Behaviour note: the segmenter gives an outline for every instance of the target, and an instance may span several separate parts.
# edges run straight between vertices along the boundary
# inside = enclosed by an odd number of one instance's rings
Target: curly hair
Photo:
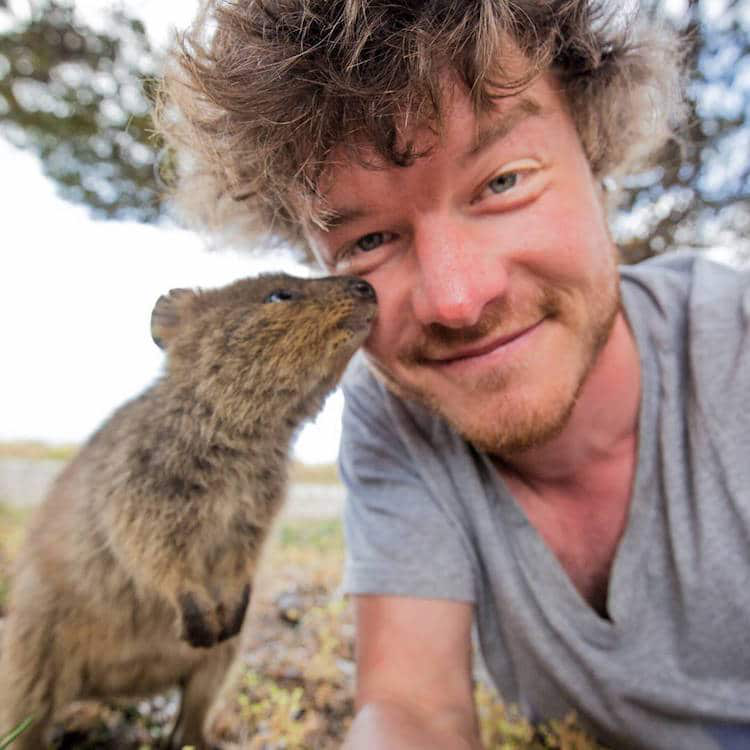
[[[308,221],[325,227],[326,209],[317,186],[332,149],[370,143],[387,162],[404,166],[420,156],[399,136],[405,124],[440,129],[445,71],[450,70],[465,86],[477,115],[487,110],[500,97],[516,93],[542,72],[553,71],[561,84],[594,175],[601,178],[643,164],[669,138],[681,112],[680,47],[675,34],[612,11],[605,0],[233,0],[206,0],[199,16],[170,53],[155,112],[157,127],[169,147],[173,196],[187,222],[249,241],[274,239],[309,252],[302,229]],[[523,75],[517,74],[519,51],[525,64]]]

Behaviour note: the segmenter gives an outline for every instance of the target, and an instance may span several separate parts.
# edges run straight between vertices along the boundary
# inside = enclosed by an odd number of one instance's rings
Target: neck
[[[497,459],[496,463],[501,473],[509,473],[516,479],[538,490],[545,488],[572,491],[583,491],[596,485],[596,478],[605,474],[614,462],[630,460],[635,465],[641,385],[639,356],[635,341],[622,312],[617,317],[609,338],[584,384],[570,418],[562,432],[545,444]]]

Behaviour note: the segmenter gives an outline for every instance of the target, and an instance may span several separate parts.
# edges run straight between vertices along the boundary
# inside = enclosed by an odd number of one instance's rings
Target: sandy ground
[[[52,482],[64,465],[64,461],[3,458],[0,462],[0,502],[13,506],[32,506],[41,502]],[[337,484],[305,484],[292,484],[283,513],[292,518],[330,518],[340,515],[344,500],[344,491],[342,486]]]

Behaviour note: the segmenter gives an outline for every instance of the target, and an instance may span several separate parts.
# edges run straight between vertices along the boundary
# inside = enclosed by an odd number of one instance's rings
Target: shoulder
[[[734,301],[741,303],[747,296],[750,285],[750,272],[715,261],[700,253],[676,251],[652,258],[635,265],[620,267],[622,291],[625,295],[637,297],[649,297],[652,305],[662,309],[681,302],[693,310],[703,306]]]
[[[738,346],[747,332],[750,315],[750,273],[709,259],[702,254],[685,252],[673,252],[633,265],[620,268],[623,303],[627,315],[634,328],[648,332],[662,348],[672,349],[675,344],[691,341],[712,348],[710,339],[730,335]]]
[[[655,355],[665,369],[670,362],[682,372],[682,386],[691,397],[714,435],[747,433],[746,395],[750,380],[750,271],[735,268],[693,253],[674,253],[621,270],[624,307],[644,356]]]

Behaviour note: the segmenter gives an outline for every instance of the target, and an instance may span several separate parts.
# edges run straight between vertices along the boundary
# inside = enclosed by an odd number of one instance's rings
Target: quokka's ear
[[[153,309],[151,317],[151,334],[154,341],[160,348],[167,349],[176,333],[179,329],[181,320],[186,312],[187,302],[195,296],[195,292],[189,289],[178,288],[170,290],[168,294],[160,296]]]

